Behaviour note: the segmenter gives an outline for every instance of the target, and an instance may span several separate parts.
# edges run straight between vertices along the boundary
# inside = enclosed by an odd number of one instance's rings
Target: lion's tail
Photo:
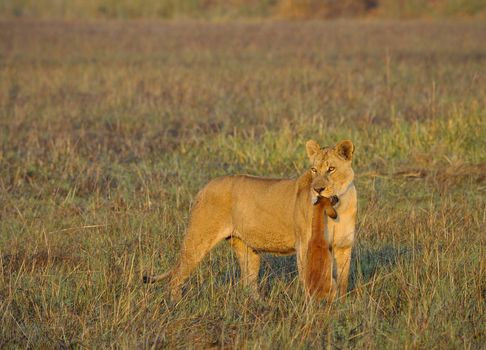
[[[143,278],[143,283],[152,283],[160,281],[166,279],[170,277],[172,273],[172,270],[170,270],[162,274],[153,276],[149,275],[144,275]]]

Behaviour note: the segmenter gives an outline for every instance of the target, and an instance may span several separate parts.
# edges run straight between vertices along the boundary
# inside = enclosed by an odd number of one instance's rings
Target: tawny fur
[[[351,163],[354,147],[351,141],[343,141],[331,148],[321,148],[315,141],[311,140],[306,143],[307,154],[312,167],[296,179],[272,179],[242,175],[220,177],[207,184],[197,195],[177,263],[171,270],[162,275],[144,277],[144,282],[153,282],[166,278],[170,278],[170,291],[173,298],[180,297],[181,285],[208,252],[220,241],[227,240],[234,249],[240,264],[242,284],[257,292],[257,280],[260,264],[260,253],[265,252],[284,255],[296,253],[300,280],[304,282],[308,242],[311,236],[312,214],[312,200],[320,196],[339,196],[339,202],[336,208],[338,215],[336,220],[327,220],[329,241],[333,246],[337,268],[337,278],[339,289],[342,294],[346,293],[349,267],[349,259],[354,238],[354,231],[356,207],[356,191],[353,184],[354,174]]]
[[[329,244],[325,238],[325,229],[328,216],[334,219],[338,216],[332,205],[330,199],[323,197],[318,197],[317,202],[313,207],[312,222],[312,234],[308,244],[305,283],[307,293],[317,299],[331,301],[334,299],[336,292],[336,286],[332,274],[332,266],[333,260],[329,248]]]

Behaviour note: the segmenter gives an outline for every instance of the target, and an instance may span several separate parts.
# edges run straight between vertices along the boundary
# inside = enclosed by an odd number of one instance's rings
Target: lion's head
[[[306,149],[311,165],[311,172],[313,179],[311,185],[312,198],[314,203],[318,197],[334,198],[334,201],[346,192],[353,181],[354,177],[354,172],[351,166],[352,159],[354,151],[354,146],[352,142],[348,140],[341,141],[333,147],[320,147],[318,143],[313,140],[309,140],[306,144]]]

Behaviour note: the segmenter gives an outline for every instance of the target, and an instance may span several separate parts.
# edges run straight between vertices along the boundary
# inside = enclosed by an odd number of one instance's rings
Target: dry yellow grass
[[[484,172],[486,142],[485,25],[479,22],[367,22],[354,21],[293,23],[108,22],[22,21],[0,21],[0,348],[20,347],[219,348],[480,348],[484,343],[486,274],[485,257],[486,188]],[[295,276],[295,259],[266,257],[261,273],[263,301],[253,301],[245,290],[230,287],[238,281],[238,267],[229,247],[219,246],[185,285],[185,295],[179,305],[168,304],[165,285],[147,286],[140,283],[143,271],[163,271],[173,263],[186,224],[191,198],[202,185],[215,176],[236,173],[286,177],[296,175],[306,166],[304,142],[311,137],[327,145],[348,137],[354,141],[359,205],[357,246],[353,260],[351,288],[346,302],[331,305],[307,304]]]
[[[57,0],[3,0],[0,4],[0,18],[75,19],[114,19],[154,18],[173,19],[206,19],[218,21],[232,19],[266,18],[309,19],[367,17],[395,19],[412,18],[452,18],[475,17],[483,18],[486,14],[486,3],[482,0],[409,0],[405,1],[389,0],[235,0]]]

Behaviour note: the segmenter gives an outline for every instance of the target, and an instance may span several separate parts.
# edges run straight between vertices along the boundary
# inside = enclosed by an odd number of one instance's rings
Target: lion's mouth
[[[339,202],[339,198],[335,195],[333,196],[331,196],[330,199],[331,205],[333,205],[333,206],[337,204]]]
[[[339,200],[338,196],[334,195],[330,197],[329,198],[332,206],[335,206],[339,201]],[[314,205],[318,203],[320,197],[325,197],[320,195],[315,195],[313,196],[312,197],[312,204]]]

